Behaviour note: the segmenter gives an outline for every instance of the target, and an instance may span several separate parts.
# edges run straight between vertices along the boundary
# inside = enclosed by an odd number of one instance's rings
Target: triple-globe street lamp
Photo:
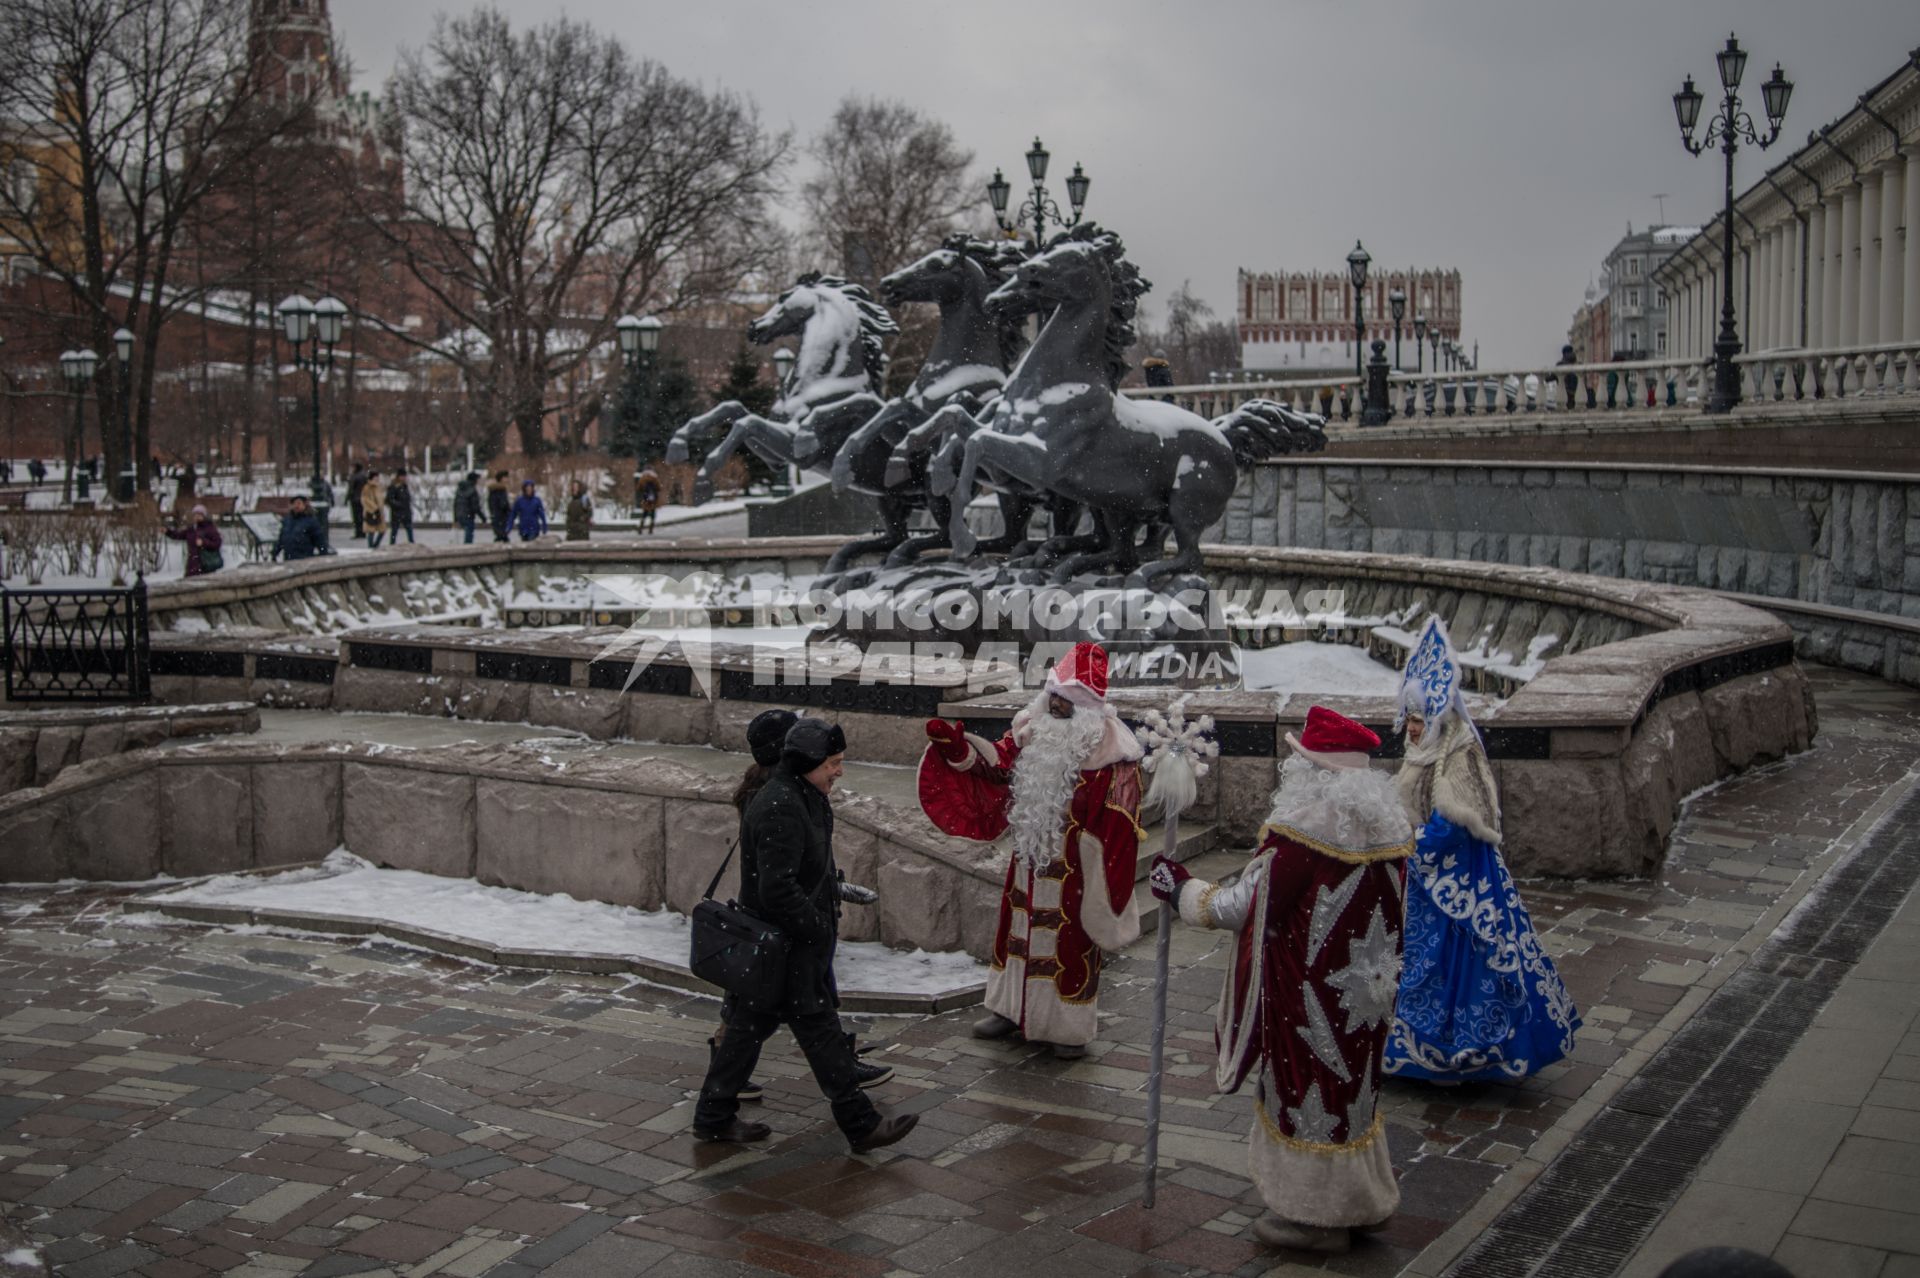
[[[1765,137],[1761,136],[1737,93],[1748,56],[1731,33],[1725,47],[1716,54],[1717,71],[1724,90],[1721,112],[1709,121],[1703,138],[1696,144],[1693,135],[1703,98],[1690,75],[1672,99],[1684,146],[1696,157],[1718,143],[1724,156],[1724,188],[1721,265],[1722,316],[1719,334],[1714,345],[1715,380],[1706,411],[1717,413],[1729,412],[1741,400],[1740,375],[1734,361],[1741,350],[1732,295],[1734,239],[1734,156],[1742,139],[1763,151],[1777,140],[1793,87],[1777,62],[1771,77],[1761,86],[1768,127]]]
[[[1063,228],[1077,224],[1081,219],[1091,182],[1080,163],[1076,163],[1072,175],[1065,179],[1072,218],[1066,217],[1047,193],[1045,179],[1051,156],[1036,135],[1032,149],[1025,156],[1033,186],[1031,194],[1009,220],[1007,212],[1012,188],[998,167],[988,185],[988,193],[997,223],[1004,232],[1013,234],[1020,225],[1031,217],[1036,251],[1044,242],[1047,222],[1051,220]]]
[[[279,304],[278,313],[297,368],[305,368],[310,372],[312,448],[311,502],[324,527],[331,503],[322,470],[320,388],[323,371],[332,369],[334,350],[342,339],[348,308],[337,298],[328,296],[314,302],[296,293]]]

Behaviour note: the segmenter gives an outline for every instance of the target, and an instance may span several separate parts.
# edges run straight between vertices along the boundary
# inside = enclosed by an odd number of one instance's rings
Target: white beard
[[[1107,726],[1103,713],[1077,705],[1071,719],[1055,719],[1047,710],[1047,693],[1043,693],[1029,710],[1028,725],[1032,735],[1013,765],[1009,824],[1013,833],[1015,854],[1037,869],[1056,857],[1083,766],[1100,744]]]
[[[1289,827],[1340,850],[1357,852],[1398,844],[1412,837],[1412,826],[1403,807],[1393,775],[1369,768],[1322,768],[1297,753],[1282,763],[1269,823]]]

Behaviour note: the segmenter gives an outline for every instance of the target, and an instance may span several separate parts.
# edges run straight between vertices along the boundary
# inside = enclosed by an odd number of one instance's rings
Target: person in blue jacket
[[[520,497],[515,501],[511,513],[511,521],[524,541],[529,541],[545,533],[549,525],[543,502],[535,493],[535,481],[526,479],[522,484]]]
[[[289,511],[281,520],[278,537],[273,550],[273,558],[294,561],[327,553],[327,543],[324,529],[306,497],[297,495],[292,498]]]

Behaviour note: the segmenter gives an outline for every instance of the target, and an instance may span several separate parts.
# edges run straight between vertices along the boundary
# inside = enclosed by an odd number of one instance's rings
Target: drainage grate
[[[1611,1101],[1447,1272],[1448,1278],[1609,1278],[1629,1258],[1679,1196],[1725,1133],[1807,1029],[1849,970],[1879,935],[1920,876],[1920,790],[1904,799],[1845,864],[1826,877],[1788,926],[1769,940]]]

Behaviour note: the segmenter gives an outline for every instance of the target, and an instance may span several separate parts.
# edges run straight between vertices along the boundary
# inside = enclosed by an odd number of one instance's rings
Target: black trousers
[[[855,1081],[856,1054],[834,1010],[788,1016],[776,1011],[756,1011],[739,1007],[730,1000],[723,1012],[727,1030],[713,1056],[695,1112],[695,1131],[714,1131],[725,1127],[738,1114],[738,1091],[751,1079],[764,1043],[783,1023],[789,1027],[808,1062],[818,1086],[831,1105],[835,1121],[850,1141],[862,1138],[879,1123],[879,1113]]]

